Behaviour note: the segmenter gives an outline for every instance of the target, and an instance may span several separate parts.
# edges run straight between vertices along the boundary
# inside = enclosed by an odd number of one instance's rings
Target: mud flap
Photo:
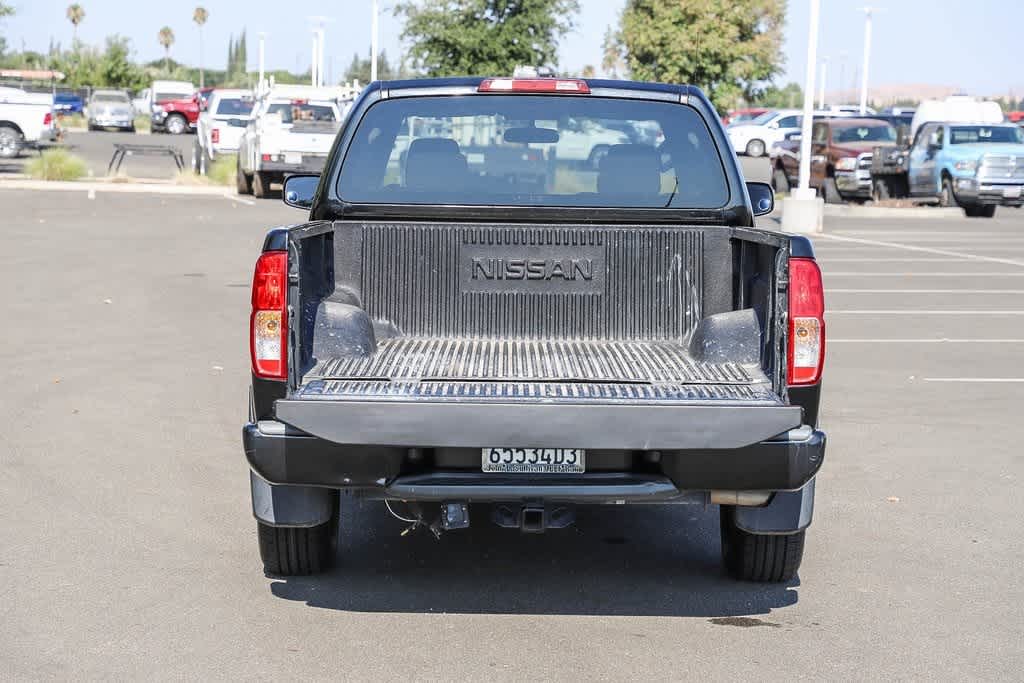
[[[787,491],[777,492],[772,498],[769,504],[763,507],[736,507],[734,511],[737,528],[752,534],[768,535],[789,534],[806,529],[812,520],[814,501],[815,480],[813,477],[802,489],[795,491]]]
[[[271,484],[250,471],[253,514],[259,522],[276,527],[312,527],[329,522],[335,512],[334,506],[338,504],[335,493],[332,489],[317,487],[308,487]]]

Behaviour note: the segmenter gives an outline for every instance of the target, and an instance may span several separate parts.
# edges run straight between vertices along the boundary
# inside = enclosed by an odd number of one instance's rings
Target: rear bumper
[[[274,484],[360,489],[364,495],[419,500],[457,499],[483,501],[524,500],[611,502],[669,502],[693,491],[728,490],[753,491],[783,491],[801,489],[823,465],[826,434],[805,425],[747,445],[724,448],[649,448],[602,451],[604,466],[618,471],[596,470],[580,475],[497,475],[480,471],[480,447],[496,443],[490,438],[478,443],[475,448],[455,449],[461,458],[438,459],[439,464],[433,464],[422,448],[394,445],[344,444],[310,435],[278,421],[266,420],[243,427],[243,444],[250,466],[262,479]]]
[[[264,173],[279,174],[283,176],[287,174],[298,173],[322,173],[326,162],[326,154],[322,155],[307,155],[302,156],[302,161],[298,163],[289,163],[282,161],[268,161],[258,160],[259,171]]]

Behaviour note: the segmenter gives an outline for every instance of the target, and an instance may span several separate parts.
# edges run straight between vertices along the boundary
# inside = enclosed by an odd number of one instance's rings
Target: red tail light
[[[250,324],[250,347],[253,373],[259,377],[284,380],[287,376],[287,349],[288,329],[287,306],[288,266],[287,251],[269,251],[263,253],[257,261],[252,286],[252,310]]]
[[[267,162],[271,161],[273,157],[269,154],[262,154],[261,156],[261,160]]]
[[[790,283],[789,288],[789,324],[788,385],[804,385],[817,383],[821,378],[825,352],[824,296],[821,272],[815,260],[807,258],[791,258],[789,262]]]
[[[44,116],[43,126],[48,126],[52,125],[53,117],[52,112],[47,112]]]
[[[218,144],[220,136],[220,132],[218,128],[212,128],[211,131],[211,143]]]
[[[530,78],[492,78],[483,80],[478,87],[478,92],[485,93],[551,93],[574,94],[589,94],[590,90],[586,81],[578,79]]]

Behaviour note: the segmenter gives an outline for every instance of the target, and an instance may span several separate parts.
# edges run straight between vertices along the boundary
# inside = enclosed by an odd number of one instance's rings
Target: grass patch
[[[134,119],[134,125],[136,132],[151,132],[151,120],[150,116],[142,115],[137,115]]]
[[[54,148],[43,152],[40,156],[30,159],[25,165],[25,172],[32,178],[41,180],[62,181],[78,180],[87,174],[87,166],[83,159],[70,153],[66,150],[61,148]]]
[[[212,184],[219,185],[229,186],[233,184],[235,180],[237,160],[237,155],[220,155],[208,169],[208,178]]]
[[[88,125],[86,117],[81,112],[68,115],[61,115],[59,118],[60,127],[64,129],[86,129]]]

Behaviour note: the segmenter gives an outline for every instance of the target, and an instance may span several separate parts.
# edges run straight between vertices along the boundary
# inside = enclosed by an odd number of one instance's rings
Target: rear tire
[[[727,570],[734,578],[745,581],[778,583],[788,581],[795,577],[801,564],[805,539],[805,531],[781,535],[759,535],[747,533],[735,525],[732,506],[720,506],[720,526],[723,562]]]
[[[976,218],[993,218],[996,211],[996,205],[977,205],[975,206],[965,206],[964,210],[967,217]]]
[[[825,203],[832,204],[841,204],[843,201],[842,197],[838,190],[835,179],[834,177],[826,177],[823,184],[822,191],[824,197]]]
[[[788,193],[791,189],[788,177],[782,167],[776,167],[773,172],[772,183],[776,193]]]
[[[270,183],[266,174],[258,171],[253,174],[252,181],[252,194],[257,198],[264,198],[269,195]]]
[[[749,141],[745,150],[746,155],[750,157],[757,158],[763,156],[766,150],[766,146],[764,141],[757,139]]]
[[[0,158],[8,159],[15,158],[19,155],[23,142],[23,138],[20,132],[16,128],[6,125],[0,125]]]
[[[242,169],[239,160],[236,170],[236,189],[238,194],[243,195],[253,194],[252,180]]]
[[[337,526],[334,522],[306,528],[295,528],[275,527],[258,522],[258,532],[259,550],[265,573],[280,576],[297,576],[315,574],[327,570],[332,566],[336,549]]]

